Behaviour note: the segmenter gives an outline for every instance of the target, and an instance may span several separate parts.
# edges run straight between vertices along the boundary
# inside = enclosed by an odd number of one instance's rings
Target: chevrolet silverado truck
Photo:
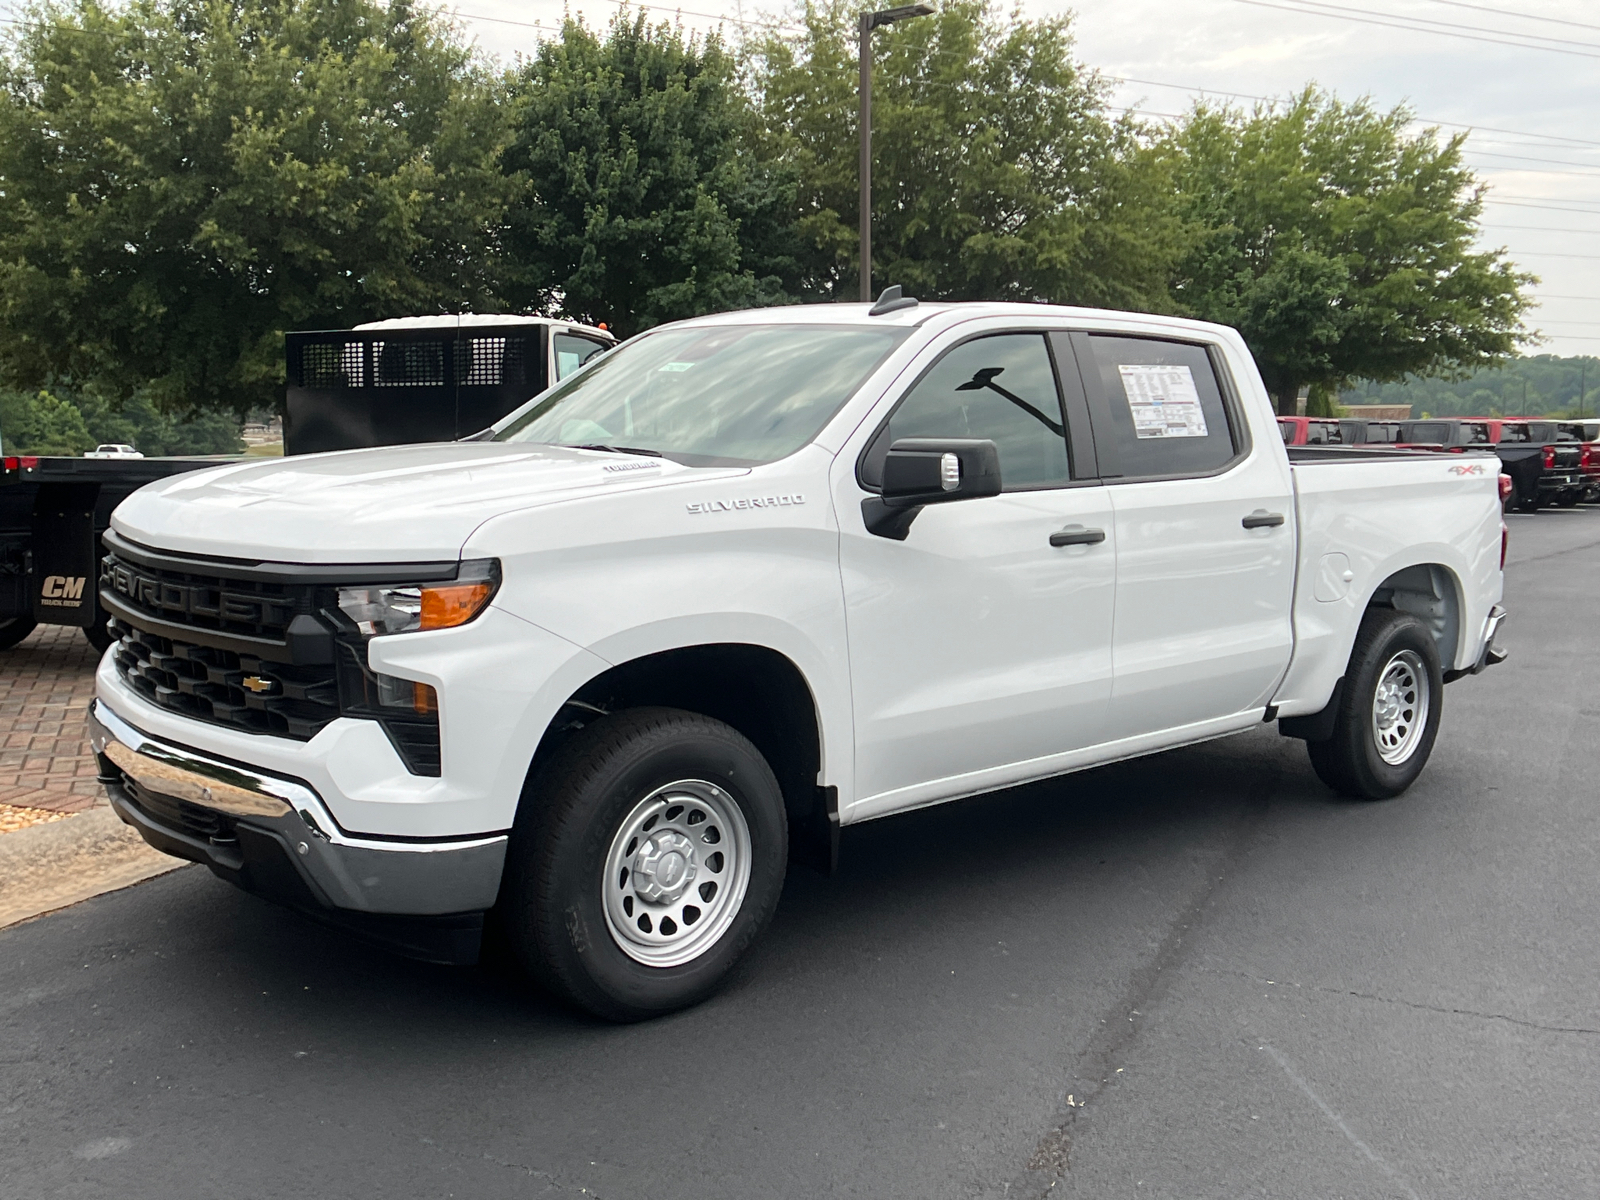
[[[473,962],[489,915],[498,943],[567,1000],[611,1020],[649,1018],[706,997],[769,922],[789,861],[832,864],[842,826],[1278,723],[1334,792],[1373,799],[1397,796],[1424,768],[1440,725],[1444,684],[1497,662],[1504,543],[1494,455],[1286,446],[1245,342],[1232,329],[1173,318],[1022,304],[924,304],[888,294],[875,305],[806,306],[710,316],[656,328],[595,359],[474,439],[226,465],[145,487],[113,513],[100,587],[115,641],[99,666],[90,735],[115,810],[156,848],[206,864],[225,880],[438,962]]]

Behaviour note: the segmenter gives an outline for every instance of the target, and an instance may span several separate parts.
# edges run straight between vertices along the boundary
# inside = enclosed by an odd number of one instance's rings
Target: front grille
[[[104,560],[100,583],[106,607],[112,610],[113,662],[125,682],[152,703],[192,718],[245,731],[307,741],[340,715],[377,721],[412,774],[436,776],[442,772],[438,716],[383,703],[377,677],[368,666],[365,642],[351,621],[338,612],[335,583],[252,578],[248,567],[229,575],[226,566],[162,553],[153,567],[112,552]]]
[[[282,640],[295,614],[310,611],[313,599],[309,588],[274,582],[231,578],[198,569],[192,571],[146,567],[110,555],[105,560],[100,586],[135,611],[158,621],[241,637]]]
[[[180,641],[130,627],[117,619],[110,626],[118,639],[113,652],[118,671],[130,686],[157,705],[193,717],[249,731],[308,740],[340,714],[339,695],[333,666],[297,666],[269,662],[229,650]]]

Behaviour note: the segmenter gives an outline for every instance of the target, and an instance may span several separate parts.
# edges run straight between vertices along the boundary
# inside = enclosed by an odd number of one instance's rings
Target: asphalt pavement
[[[652,1023],[616,1028],[573,1015],[503,970],[435,968],[392,957],[186,869],[0,932],[0,1197],[649,1197],[653,1200],[776,1197],[1568,1198],[1600,1194],[1600,816],[1595,812],[1600,749],[1600,509],[1511,516],[1506,665],[1448,687],[1434,760],[1409,794],[1382,804],[1336,800],[1314,778],[1300,743],[1260,732],[847,830],[839,875],[793,871],[773,927],[723,994],[694,1010]]]

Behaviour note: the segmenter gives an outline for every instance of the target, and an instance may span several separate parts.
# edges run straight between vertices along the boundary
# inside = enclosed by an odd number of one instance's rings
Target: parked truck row
[[[1535,512],[1546,506],[1572,507],[1580,503],[1600,500],[1600,420],[1568,421],[1519,418],[1426,419],[1399,421],[1346,418],[1278,417],[1285,445],[1389,445],[1403,448],[1463,452],[1470,449],[1492,450],[1500,460],[1501,470],[1511,483],[1504,504],[1523,512]]]

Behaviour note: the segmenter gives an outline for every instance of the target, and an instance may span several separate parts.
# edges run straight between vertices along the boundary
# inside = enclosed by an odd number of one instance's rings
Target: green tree
[[[1297,392],[1305,384],[1337,389],[1353,379],[1396,380],[1411,374],[1459,374],[1502,361],[1529,338],[1521,323],[1529,302],[1520,289],[1535,280],[1495,252],[1474,252],[1483,190],[1460,156],[1465,134],[1440,142],[1434,129],[1407,136],[1412,114],[1404,106],[1382,114],[1363,99],[1348,104],[1310,87],[1283,105],[1261,105],[1250,111],[1199,103],[1166,142],[1176,162],[1177,210],[1183,218],[1204,230],[1178,272],[1173,292],[1185,311],[1241,329],[1281,410],[1292,412]]]
[[[513,264],[509,294],[519,307],[563,312],[575,318],[605,322],[624,336],[659,322],[734,307],[781,301],[795,270],[792,227],[793,185],[761,154],[755,114],[739,83],[736,62],[715,33],[702,40],[624,9],[598,35],[573,18],[512,75],[510,89],[515,135],[503,163],[525,191],[507,220],[506,247]]]
[[[1592,356],[1562,357],[1544,354],[1516,357],[1494,367],[1483,369],[1461,379],[1408,377],[1399,381],[1383,383],[1364,380],[1341,395],[1343,404],[1405,404],[1443,416],[1600,416],[1600,359]]]
[[[14,382],[35,386],[68,377],[118,398],[142,391],[164,410],[272,406],[282,390],[282,331],[492,302],[495,237],[509,187],[497,166],[504,133],[489,78],[448,24],[402,0],[384,6],[371,0],[75,0],[31,9],[0,57],[0,368]]]
[[[1141,147],[1134,124],[1108,117],[1106,81],[1074,60],[1070,18],[1006,19],[990,0],[949,0],[936,14],[882,28],[873,34],[873,285],[898,283],[919,296],[966,300],[1036,300],[1158,310],[1169,303],[1165,285],[1183,245],[1183,226],[1169,204],[1164,158]],[[826,0],[805,6],[802,34],[770,34],[751,43],[752,76],[776,152],[798,176],[799,226],[807,248],[803,285],[806,293],[852,300],[859,291],[857,6]]]
[[[0,442],[7,454],[77,455],[91,449],[97,444],[80,411],[72,404],[44,390],[30,392],[11,388],[0,388]]]

